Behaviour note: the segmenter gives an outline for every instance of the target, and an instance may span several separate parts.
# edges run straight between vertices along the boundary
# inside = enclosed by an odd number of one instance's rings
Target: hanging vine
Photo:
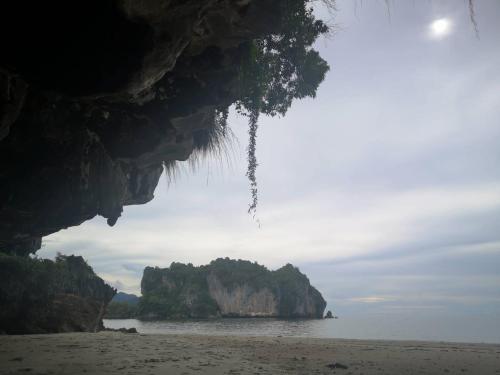
[[[249,181],[250,185],[251,198],[251,202],[248,209],[248,213],[252,214],[254,218],[255,218],[258,201],[258,193],[256,175],[256,171],[258,164],[256,156],[256,144],[258,124],[259,112],[254,112],[249,114],[249,127],[248,131],[249,137],[249,141],[247,151],[247,170],[246,175]]]
[[[247,170],[246,175],[249,181],[251,197],[248,212],[256,219],[258,196],[256,173],[257,166],[256,149],[258,122],[260,114],[271,116],[284,116],[294,100],[306,97],[314,97],[317,89],[329,68],[327,64],[312,47],[317,38],[321,35],[329,32],[329,28],[323,21],[315,19],[312,8],[308,6],[309,1],[299,0],[286,0],[282,2],[280,32],[255,40],[247,45],[247,55],[242,61],[239,77],[239,100],[235,103],[237,112],[248,118],[248,127],[249,141],[247,151]]]
[[[241,55],[237,76],[234,104],[237,113],[248,118],[248,128],[247,167],[246,176],[248,178],[251,197],[247,212],[257,221],[258,191],[256,173],[258,165],[256,154],[258,123],[260,115],[275,116],[284,116],[295,99],[315,96],[317,88],[324,78],[329,66],[312,47],[317,38],[321,35],[329,32],[330,28],[322,21],[315,19],[311,5],[314,0],[280,0],[280,13],[279,31],[251,41],[239,47]],[[227,125],[228,115],[228,107],[216,109],[214,113],[214,125],[212,129],[198,131],[194,137],[194,145],[197,155],[207,153],[220,153],[224,146],[224,140],[231,132]],[[329,9],[333,9],[335,2],[331,0],[323,0]]]

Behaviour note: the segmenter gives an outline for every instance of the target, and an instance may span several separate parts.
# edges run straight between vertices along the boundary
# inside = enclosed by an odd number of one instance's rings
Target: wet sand
[[[187,335],[157,335],[127,334],[116,332],[103,332],[95,334],[87,333],[55,334],[51,335],[0,336],[0,374],[160,374],[165,375],[218,374],[351,374],[467,374],[471,375],[500,374],[500,345],[396,341],[373,341],[271,337],[250,337]],[[347,369],[329,366],[334,364],[347,365]]]

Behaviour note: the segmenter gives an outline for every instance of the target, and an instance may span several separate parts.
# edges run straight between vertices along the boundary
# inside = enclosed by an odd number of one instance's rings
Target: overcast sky
[[[336,32],[332,37],[319,41],[317,47],[332,68],[314,99],[296,102],[284,118],[261,118],[257,144],[260,228],[246,212],[250,197],[245,174],[246,120],[232,115],[229,122],[239,140],[229,160],[209,160],[193,174],[187,168],[170,187],[163,177],[152,202],[142,206],[128,207],[112,229],[100,218],[47,237],[39,255],[52,258],[56,252],[82,254],[99,275],[123,291],[138,293],[144,266],[168,266],[174,261],[204,264],[220,256],[256,261],[274,269],[289,262],[300,266],[337,314],[406,312],[411,313],[500,313],[500,2],[496,0],[475,0],[479,40],[471,25],[466,1],[391,1],[390,15],[383,1],[360,1],[340,0],[335,16]]]

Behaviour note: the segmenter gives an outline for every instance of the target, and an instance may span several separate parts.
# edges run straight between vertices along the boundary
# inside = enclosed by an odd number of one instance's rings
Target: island
[[[178,319],[232,317],[264,317],[322,319],[326,303],[320,292],[310,284],[309,279],[298,268],[288,264],[274,271],[269,270],[265,267],[254,262],[224,258],[219,258],[207,265],[195,266],[191,264],[173,263],[167,268],[145,267],[141,284],[142,296],[138,304],[137,315],[138,319]]]

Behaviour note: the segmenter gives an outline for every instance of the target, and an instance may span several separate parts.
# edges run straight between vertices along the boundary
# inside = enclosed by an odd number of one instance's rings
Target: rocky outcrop
[[[58,256],[55,261],[0,254],[0,331],[12,334],[41,333],[72,332],[76,331],[95,332],[104,328],[102,321],[107,305],[112,298],[116,291],[97,276],[81,257],[75,256]]]
[[[289,264],[275,271],[270,271],[258,264],[240,260],[231,260],[227,258],[214,260],[209,265],[197,267],[176,263],[165,269],[146,267],[141,284],[142,295],[138,313],[140,317],[152,319],[226,317],[271,317],[294,318],[322,318],[326,303],[318,290],[311,286],[308,278],[295,267]]]
[[[187,159],[193,151],[204,147],[204,140],[214,123],[215,110],[234,103],[237,87],[237,72],[247,41],[280,28],[280,0],[208,0],[202,1],[186,0],[105,0],[67,1],[58,0],[49,2],[8,1],[0,6],[0,39],[2,47],[0,62],[0,251],[25,255],[40,248],[41,237],[100,215],[107,218],[109,226],[115,224],[125,205],[143,204],[151,200],[165,163]]]

